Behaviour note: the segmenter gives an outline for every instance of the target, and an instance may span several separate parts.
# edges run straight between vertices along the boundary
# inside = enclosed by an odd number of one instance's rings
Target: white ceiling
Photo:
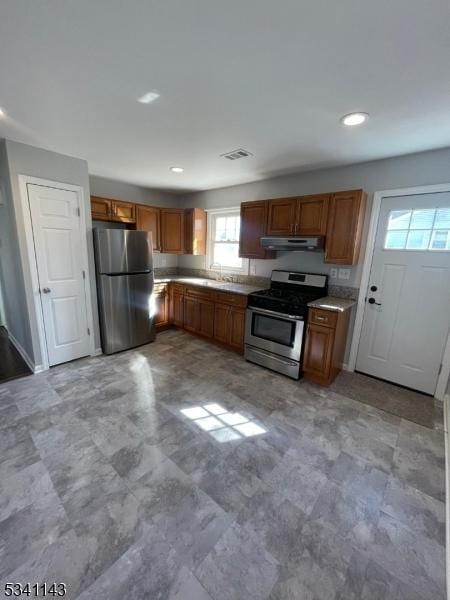
[[[0,104],[9,116],[0,121],[0,135],[88,160],[90,173],[143,185],[175,190],[205,189],[255,180],[284,172],[363,161],[450,145],[449,0],[76,0],[0,0]],[[372,118],[360,128],[343,128],[338,118],[354,109],[369,112]],[[231,162],[219,156],[241,146],[255,156]],[[156,88],[162,96],[152,105],[137,104],[136,98]],[[182,165],[186,170],[181,176],[168,171],[171,165]]]

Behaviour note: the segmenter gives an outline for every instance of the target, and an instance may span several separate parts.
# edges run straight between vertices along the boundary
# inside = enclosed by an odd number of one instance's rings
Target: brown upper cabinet
[[[152,233],[152,243],[154,252],[161,252],[160,233],[160,215],[161,211],[158,207],[154,207],[145,205],[136,205],[136,225],[138,230],[148,231]]]
[[[110,221],[112,216],[111,205],[111,200],[104,198],[99,197],[91,196],[91,215],[93,220],[103,220]]]
[[[101,220],[128,223],[135,223],[136,219],[135,212],[135,205],[130,202],[121,201],[117,200],[91,196],[91,212],[93,220]]]
[[[136,223],[135,208],[135,204],[129,202],[114,200],[112,200],[112,220],[115,221],[125,223]]]
[[[293,198],[284,198],[268,200],[267,235],[272,236],[325,235],[326,231],[329,194],[322,194]]]
[[[280,198],[268,201],[267,216],[267,235],[272,236],[285,236],[294,235],[296,212],[297,198]]]
[[[326,235],[327,222],[330,194],[320,194],[301,197],[297,200],[295,229],[294,234],[303,236],[312,235]]]
[[[275,253],[265,250],[261,245],[260,240],[266,233],[267,211],[268,204],[267,201],[257,201],[253,202],[246,202],[241,204],[241,218],[240,229],[239,256],[245,258],[272,258]]]
[[[194,208],[190,209],[185,209],[184,218],[184,254],[201,255],[206,255],[206,238],[207,222],[206,213],[203,209]]]
[[[182,254],[184,253],[184,209],[168,208],[163,208],[161,211],[161,250],[163,253]]]
[[[327,263],[351,265],[358,262],[364,218],[367,195],[360,189],[331,194],[329,204],[324,261]]]

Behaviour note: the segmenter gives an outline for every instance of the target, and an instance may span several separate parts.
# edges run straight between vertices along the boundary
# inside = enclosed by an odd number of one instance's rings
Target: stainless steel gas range
[[[279,270],[273,270],[271,277],[271,288],[249,294],[246,318],[245,347],[245,359],[296,379],[301,376],[301,365],[303,352],[304,328],[308,311],[307,304],[311,301],[327,295],[328,275],[304,273]]]

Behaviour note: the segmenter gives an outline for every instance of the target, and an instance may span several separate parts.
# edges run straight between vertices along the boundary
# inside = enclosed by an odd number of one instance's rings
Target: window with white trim
[[[207,268],[217,270],[236,272],[245,272],[248,267],[248,261],[239,257],[240,214],[240,208],[235,208],[227,210],[208,211],[208,229]]]
[[[392,210],[389,214],[384,245],[384,249],[393,250],[418,250],[441,251],[450,251],[450,207],[443,207],[439,208],[432,208],[408,210]]]

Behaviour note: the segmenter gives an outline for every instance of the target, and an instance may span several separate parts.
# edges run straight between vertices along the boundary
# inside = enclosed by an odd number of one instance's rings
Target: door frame
[[[41,296],[39,290],[39,284],[37,263],[27,185],[30,184],[75,192],[78,196],[80,212],[80,230],[82,238],[82,250],[81,255],[82,267],[86,274],[84,281],[84,292],[88,327],[90,331],[89,340],[90,356],[96,355],[94,336],[93,318],[91,298],[91,283],[88,259],[86,231],[87,211],[83,188],[75,185],[24,175],[18,175],[21,207],[22,211],[25,237],[26,253],[28,266],[22,258],[22,263],[29,305],[33,346],[40,347],[42,363],[34,366],[35,373],[50,369],[44,323]]]
[[[354,326],[349,358],[347,369],[350,371],[355,371],[358,350],[362,331],[364,313],[366,302],[365,303],[375,247],[375,242],[382,200],[390,197],[415,195],[444,192],[450,192],[450,183],[440,184],[378,191],[374,193],[362,273],[357,303],[357,307]],[[443,401],[450,375],[450,331],[449,333],[443,355],[441,371],[439,375],[435,392],[434,397]]]

